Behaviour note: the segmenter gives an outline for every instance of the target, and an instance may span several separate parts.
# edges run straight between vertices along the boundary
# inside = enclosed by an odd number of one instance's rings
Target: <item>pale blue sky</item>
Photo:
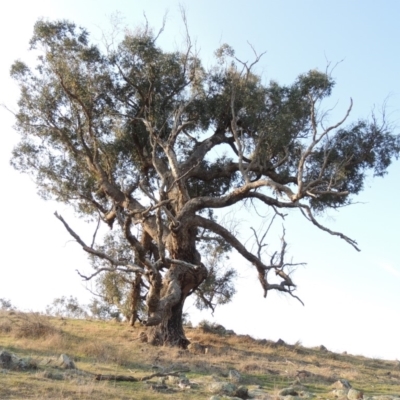
[[[400,358],[398,339],[400,335],[400,265],[398,228],[400,220],[398,209],[400,166],[398,161],[390,169],[390,174],[383,179],[369,179],[364,193],[357,199],[360,204],[323,216],[321,222],[358,240],[362,252],[358,253],[343,241],[319,231],[297,215],[287,217],[286,229],[291,253],[296,260],[309,263],[297,271],[298,294],[307,305],[303,307],[293,299],[271,294],[265,301],[251,266],[236,257],[231,258],[232,265],[237,267],[241,277],[238,285],[240,292],[233,303],[216,311],[215,319],[238,332],[275,340],[281,338],[291,343],[301,340],[307,346],[323,344],[330,349],[393,359]],[[379,107],[388,99],[387,111],[396,131],[399,131],[400,103],[400,1],[337,0],[333,2],[318,0],[268,1],[189,0],[180,3],[186,7],[190,32],[206,65],[212,65],[212,52],[224,42],[229,43],[243,60],[252,58],[247,40],[259,51],[267,51],[257,68],[266,81],[272,79],[289,84],[299,74],[313,68],[325,69],[329,60],[333,65],[341,61],[332,74],[338,80],[330,105],[338,103],[332,115],[332,120],[341,116],[352,96],[354,105],[350,120],[368,116],[373,106]],[[33,183],[9,168],[10,151],[18,138],[12,128],[13,117],[0,108],[1,133],[4,139],[0,151],[2,230],[0,280],[0,297],[10,298],[17,306],[26,309],[42,309],[56,297],[73,294],[84,302],[89,297],[74,270],[88,268],[85,255],[70,239],[59,222],[52,216],[55,209],[67,216],[72,225],[90,235],[84,222],[76,221],[63,205],[44,202],[37,197]],[[133,27],[144,21],[143,11],[155,29],[161,26],[164,13],[168,11],[166,29],[159,42],[164,48],[179,47],[183,40],[184,30],[179,14],[179,1],[165,0],[130,1],[74,0],[11,1],[0,15],[0,101],[13,108],[18,92],[8,76],[9,67],[16,58],[29,59],[27,49],[34,22],[40,17],[69,19],[87,28],[95,40],[101,40],[101,29],[107,31],[109,16],[119,10],[124,17],[126,24]],[[250,234],[245,224],[240,232],[244,241]],[[193,321],[212,316],[195,313]]]

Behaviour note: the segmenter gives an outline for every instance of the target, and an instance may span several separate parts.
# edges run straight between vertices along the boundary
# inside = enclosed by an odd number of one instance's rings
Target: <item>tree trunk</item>
[[[207,269],[202,263],[195,269],[189,269],[181,265],[176,265],[170,268],[164,277],[162,284],[161,298],[158,304],[158,312],[153,314],[160,318],[160,322],[154,325],[150,330],[148,337],[148,343],[155,345],[164,345],[178,347],[186,349],[190,342],[186,339],[183,328],[182,317],[184,303],[186,299],[204,280],[207,276]]]
[[[141,274],[137,273],[135,279],[132,283],[130,295],[130,303],[131,313],[129,322],[131,327],[133,327],[138,317],[138,309],[140,302],[140,292],[142,279]]]
[[[148,326],[152,326],[148,336],[148,342],[154,345],[164,345],[178,347],[186,349],[190,342],[186,339],[183,328],[182,318],[184,302],[189,295],[206,279],[208,272],[206,267],[201,262],[201,258],[195,246],[197,229],[189,227],[186,231],[181,230],[178,234],[174,234],[168,249],[171,258],[189,263],[190,266],[179,264],[172,265],[166,273],[161,282],[154,282],[153,286],[161,285],[158,300],[155,292],[151,294],[153,302],[148,302],[149,310]]]
[[[190,342],[186,337],[183,329],[182,318],[183,308],[186,297],[185,295],[178,303],[171,308],[169,313],[165,313],[164,317],[159,325],[151,328],[148,336],[148,340],[150,344],[159,346],[163,345],[183,348],[186,349]]]

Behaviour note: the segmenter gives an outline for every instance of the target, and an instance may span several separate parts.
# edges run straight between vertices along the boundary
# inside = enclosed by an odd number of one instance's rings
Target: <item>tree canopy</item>
[[[182,310],[185,299],[194,293],[200,307],[211,307],[229,300],[234,292],[231,279],[236,274],[233,269],[220,270],[225,255],[234,250],[254,266],[265,296],[273,289],[297,297],[286,256],[286,242],[267,260],[263,250],[266,235],[255,232],[256,251],[250,251],[237,237],[235,231],[218,219],[215,210],[229,208],[239,203],[252,204],[259,210],[267,209],[280,216],[285,209],[299,210],[310,224],[344,240],[358,250],[355,240],[320,224],[317,217],[324,210],[350,205],[354,197],[361,192],[367,175],[383,176],[400,149],[399,139],[384,119],[357,120],[347,124],[353,103],[350,99],[348,110],[338,122],[330,124],[321,106],[322,101],[331,95],[335,82],[329,73],[315,70],[302,74],[289,86],[273,81],[266,84],[253,70],[260,56],[255,53],[255,63],[242,62],[230,46],[224,45],[216,51],[216,64],[208,70],[203,66],[188,37],[187,46],[181,51],[167,52],[157,45],[158,36],[149,27],[126,33],[118,45],[101,47],[90,42],[88,32],[67,21],[40,21],[36,23],[30,45],[38,54],[36,68],[31,68],[22,61],[15,61],[10,73],[20,86],[19,110],[16,115],[16,127],[22,138],[13,152],[12,166],[32,176],[42,197],[71,205],[78,214],[93,221],[97,232],[98,224],[107,224],[111,229],[103,240],[85,243],[61,215],[55,214],[68,231],[90,256],[94,271],[87,279],[109,274],[107,279],[122,279],[131,285],[131,308],[133,314],[146,304],[146,324],[152,328],[148,339],[155,344],[167,344],[185,347],[188,343],[182,328]]]

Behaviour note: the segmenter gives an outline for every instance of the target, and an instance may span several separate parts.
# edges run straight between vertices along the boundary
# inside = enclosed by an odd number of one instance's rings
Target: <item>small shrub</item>
[[[16,308],[12,305],[12,304],[10,300],[4,298],[0,298],[0,309],[3,310],[12,310]]]
[[[204,333],[211,333],[220,335],[224,335],[228,332],[227,331],[222,325],[215,323],[210,322],[206,320],[202,320],[198,325],[198,326],[203,332]]]
[[[22,312],[19,316],[20,318],[19,322],[15,324],[14,332],[16,337],[21,338],[36,338],[34,339],[42,338],[53,335],[60,332],[48,321],[46,317],[37,313],[27,314],[22,314]]]
[[[11,325],[10,321],[1,321],[0,324],[0,333],[2,333],[6,334],[11,332],[12,330],[12,323]]]

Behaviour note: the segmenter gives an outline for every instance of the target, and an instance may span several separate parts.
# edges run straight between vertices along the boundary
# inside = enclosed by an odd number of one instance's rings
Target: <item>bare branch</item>
[[[305,218],[312,222],[312,223],[320,229],[332,235],[337,236],[338,236],[344,240],[348,243],[358,251],[360,251],[360,250],[357,246],[357,242],[354,240],[339,232],[336,232],[329,229],[320,224],[314,217],[309,207],[305,205],[301,205],[300,209]]]
[[[95,241],[96,237],[100,224],[101,218],[99,213],[98,217],[98,221],[96,229],[93,235],[93,237],[92,242],[90,247],[93,248]]]
[[[130,271],[134,272],[138,272],[145,273],[144,269],[138,266],[128,264],[128,262],[122,260],[118,260],[111,257],[104,253],[94,249],[86,245],[80,237],[71,229],[62,216],[55,212],[54,214],[63,224],[72,237],[80,244],[83,250],[102,259],[109,261],[113,266],[123,266],[128,267]]]

